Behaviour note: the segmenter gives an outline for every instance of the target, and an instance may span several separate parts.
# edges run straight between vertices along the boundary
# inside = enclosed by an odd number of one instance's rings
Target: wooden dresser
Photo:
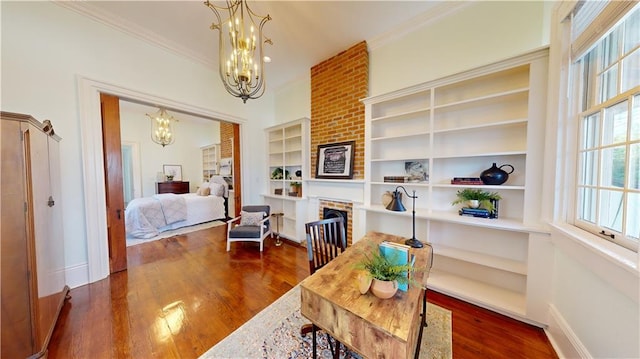
[[[190,192],[189,181],[168,181],[166,182],[156,182],[156,193],[158,194],[165,193],[169,193],[182,194]]]

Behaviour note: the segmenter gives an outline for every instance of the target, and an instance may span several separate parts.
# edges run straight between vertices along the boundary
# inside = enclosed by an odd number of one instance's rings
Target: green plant
[[[495,209],[492,200],[500,200],[501,196],[496,192],[489,192],[479,189],[466,188],[456,192],[457,199],[452,202],[452,206],[453,205],[464,203],[473,200],[477,200],[480,206],[481,207],[486,209],[491,212]]]
[[[278,167],[274,169],[271,174],[271,179],[277,180],[278,179],[288,179],[290,178],[289,171],[280,167]]]
[[[355,264],[355,268],[366,271],[368,275],[372,278],[384,281],[396,281],[400,284],[404,284],[407,283],[412,284],[409,273],[415,272],[415,268],[409,264],[405,265],[400,265],[394,264],[393,258],[389,259],[382,255],[376,245],[374,245],[369,253],[363,253],[364,258],[359,262]]]

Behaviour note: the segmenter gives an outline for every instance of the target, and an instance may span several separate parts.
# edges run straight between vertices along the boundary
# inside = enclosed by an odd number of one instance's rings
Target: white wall
[[[62,163],[62,203],[64,211],[65,251],[67,269],[74,273],[69,278],[72,287],[86,283],[88,279],[87,212],[95,209],[85,207],[85,194],[103,187],[104,181],[84,182],[83,159],[87,154],[82,153],[83,141],[100,141],[93,138],[83,138],[81,130],[85,121],[95,121],[95,118],[80,115],[78,80],[80,76],[188,105],[193,109],[226,114],[240,122],[245,119],[248,123],[240,127],[244,152],[265,148],[262,128],[273,123],[273,100],[270,90],[261,98],[243,104],[241,100],[229,96],[221,86],[217,71],[137,39],[50,2],[11,2],[1,1],[0,5],[1,15],[1,110],[29,114],[40,120],[50,119],[62,140],[60,147]],[[245,173],[263,165],[253,156],[247,156],[242,165]],[[261,189],[244,186],[246,191],[260,193]],[[106,241],[102,238],[91,238],[91,240]]]
[[[150,119],[144,114],[153,115],[158,109],[134,104],[128,104],[124,101],[120,101],[121,140],[137,143],[140,151],[141,183],[142,196],[147,197],[155,194],[155,187],[157,172],[163,172],[163,165],[182,165],[182,181],[190,181],[190,192],[195,192],[202,181],[202,166],[201,147],[213,144],[220,143],[220,123],[216,121],[203,119],[194,119],[190,116],[181,114],[174,111],[168,111],[177,121],[173,125],[175,140],[173,144],[164,147],[153,142],[150,135],[151,127]]]

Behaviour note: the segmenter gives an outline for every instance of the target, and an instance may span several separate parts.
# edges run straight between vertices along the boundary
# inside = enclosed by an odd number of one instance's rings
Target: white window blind
[[[581,1],[575,8],[573,12],[572,27],[572,38],[571,55],[573,59],[579,58],[595,44],[595,42],[601,38],[623,18],[626,13],[636,5],[639,1]]]

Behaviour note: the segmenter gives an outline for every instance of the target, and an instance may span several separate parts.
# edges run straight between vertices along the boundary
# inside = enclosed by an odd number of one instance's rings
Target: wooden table
[[[411,286],[407,292],[398,291],[395,296],[389,299],[379,299],[369,292],[362,296],[359,291],[357,277],[358,271],[353,267],[360,259],[364,253],[384,240],[403,243],[405,239],[397,236],[375,232],[370,232],[328,264],[301,282],[301,313],[313,323],[330,334],[342,343],[365,357],[374,358],[414,358],[422,327],[420,318],[424,291],[419,287]],[[420,268],[430,268],[431,246],[419,249],[412,248],[410,252],[416,256],[415,267]],[[414,273],[414,278],[417,282],[426,284],[427,270]]]

